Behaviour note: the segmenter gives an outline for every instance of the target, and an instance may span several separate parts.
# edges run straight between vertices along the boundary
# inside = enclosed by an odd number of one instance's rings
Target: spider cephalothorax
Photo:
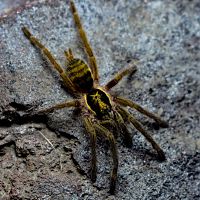
[[[107,94],[103,91],[99,89],[93,89],[87,94],[86,95],[86,100],[88,108],[92,111],[93,111],[97,118],[100,119],[104,118],[108,116],[110,116],[110,114],[112,110],[112,108],[110,100]]]
[[[70,5],[74,20],[79,32],[83,45],[88,57],[89,65],[77,58],[75,58],[71,50],[65,51],[65,53],[68,63],[65,69],[63,69],[50,52],[38,39],[34,37],[26,27],[23,27],[22,30],[27,38],[31,41],[31,43],[40,49],[59,73],[68,90],[77,97],[76,99],[64,102],[42,110],[36,111],[36,113],[47,113],[57,109],[60,109],[70,107],[79,107],[82,112],[82,118],[87,131],[89,133],[90,137],[92,155],[91,162],[91,177],[92,181],[96,181],[96,134],[99,133],[99,135],[109,139],[113,161],[113,166],[111,175],[110,192],[114,194],[117,177],[118,165],[118,158],[115,138],[113,133],[106,127],[115,127],[116,131],[122,134],[126,145],[130,147],[132,144],[132,139],[130,134],[126,128],[125,122],[131,123],[151,144],[156,151],[160,160],[165,160],[165,155],[163,151],[141,124],[136,118],[125,109],[125,107],[130,107],[151,118],[161,127],[167,127],[167,123],[159,118],[158,116],[146,110],[139,105],[132,101],[118,96],[113,97],[108,91],[113,87],[126,75],[135,73],[137,69],[135,63],[120,72],[105,85],[101,87],[99,84],[99,78],[97,65],[95,56],[87,38],[86,34],[81,24],[80,19],[73,1],[70,1]]]

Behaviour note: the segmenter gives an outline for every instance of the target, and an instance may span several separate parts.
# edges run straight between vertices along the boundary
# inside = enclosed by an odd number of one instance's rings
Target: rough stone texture
[[[22,118],[25,112],[33,107],[47,107],[57,102],[72,98],[65,90],[57,74],[41,55],[22,34],[21,27],[25,25],[47,46],[60,62],[64,65],[65,61],[63,51],[70,47],[77,57],[85,58],[66,0],[40,0],[28,5],[19,11],[1,19],[0,26],[0,112],[0,199],[133,199],[200,199],[200,85],[200,5],[199,0],[156,1],[140,0],[122,0],[102,1],[76,0],[76,4],[98,60],[99,70],[102,84],[126,65],[130,59],[139,59],[138,72],[130,79],[126,79],[113,89],[117,93],[134,100],[150,110],[158,113],[169,122],[170,127],[166,129],[159,129],[146,118],[138,116],[143,123],[166,153],[167,161],[159,162],[155,157],[155,153],[152,148],[137,131],[130,127],[133,137],[133,147],[128,150],[118,138],[119,164],[118,182],[115,196],[110,196],[108,192],[111,159],[108,145],[104,144],[106,140],[98,139],[98,171],[97,182],[92,184],[89,178],[90,158],[89,138],[85,132],[78,113],[72,109],[57,111],[39,120]],[[41,132],[53,143],[55,149],[42,137]],[[60,161],[63,166],[60,170]]]
[[[0,16],[2,17],[13,11],[18,8],[29,2],[31,2],[31,0],[1,0],[0,3]]]

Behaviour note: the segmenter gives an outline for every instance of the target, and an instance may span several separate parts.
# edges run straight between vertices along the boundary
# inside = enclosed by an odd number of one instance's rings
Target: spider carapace
[[[96,59],[80,20],[77,10],[73,1],[70,1],[70,6],[73,16],[76,25],[88,59],[88,64],[82,60],[75,57],[74,56],[70,48],[64,52],[68,63],[64,69],[61,66],[47,48],[35,37],[31,33],[26,27],[21,28],[24,34],[30,41],[33,45],[40,49],[60,75],[66,87],[75,97],[75,99],[54,105],[48,108],[36,111],[33,113],[42,114],[51,112],[58,109],[73,107],[79,107],[81,111],[81,115],[86,129],[90,137],[91,149],[91,178],[94,183],[96,180],[97,164],[96,153],[96,135],[102,136],[108,139],[110,143],[111,154],[113,159],[113,165],[111,173],[110,190],[112,194],[115,192],[118,168],[118,156],[115,137],[120,134],[123,136],[124,142],[130,148],[132,144],[132,139],[131,135],[127,129],[125,123],[130,123],[143,135],[156,151],[160,160],[165,160],[165,155],[163,151],[150,135],[143,127],[141,123],[131,114],[127,111],[126,106],[136,110],[152,119],[161,127],[167,127],[167,123],[158,116],[146,110],[136,103],[123,97],[111,95],[109,91],[125,76],[135,73],[137,69],[136,65],[132,63],[114,76],[115,77],[103,86],[99,86],[99,74]],[[113,134],[114,131],[119,134]]]
[[[86,99],[88,106],[94,113],[98,119],[102,119],[107,117],[111,117],[111,113],[112,109],[109,97],[107,96],[106,92],[103,91],[99,89],[93,89],[86,95]]]

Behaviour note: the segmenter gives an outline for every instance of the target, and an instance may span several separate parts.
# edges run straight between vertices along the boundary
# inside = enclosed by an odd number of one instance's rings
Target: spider
[[[21,28],[23,32],[33,45],[40,49],[60,75],[66,87],[75,97],[75,99],[54,105],[48,108],[38,110],[37,113],[48,113],[63,108],[76,107],[80,108],[84,125],[90,137],[91,149],[91,178],[92,182],[96,181],[97,168],[96,161],[97,163],[96,152],[96,137],[97,133],[101,136],[107,138],[110,144],[111,153],[113,161],[113,165],[111,173],[110,188],[110,193],[114,195],[116,185],[118,166],[118,155],[115,136],[107,126],[115,128],[111,129],[117,131],[123,136],[125,144],[130,148],[132,145],[132,138],[126,127],[125,122],[129,122],[143,135],[156,151],[160,160],[165,160],[165,155],[163,151],[141,124],[135,117],[126,110],[126,106],[135,109],[144,115],[152,119],[161,127],[167,127],[167,123],[159,117],[143,108],[136,103],[123,97],[111,95],[109,91],[125,76],[133,74],[137,71],[137,66],[133,63],[132,65],[125,68],[114,76],[114,78],[109,81],[103,86],[99,86],[99,74],[96,59],[81,22],[77,10],[73,1],[70,1],[70,6],[74,21],[79,33],[85,52],[86,52],[89,64],[78,58],[74,57],[71,48],[64,52],[67,60],[66,68],[62,68],[61,66],[47,48],[35,37],[31,33],[26,27]]]

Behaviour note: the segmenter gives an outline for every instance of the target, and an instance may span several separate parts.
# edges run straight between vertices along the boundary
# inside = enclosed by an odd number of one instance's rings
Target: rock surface
[[[28,110],[40,107],[47,107],[59,102],[72,98],[66,91],[56,72],[38,50],[34,48],[24,36],[21,30],[22,25],[29,27],[32,33],[46,45],[61,64],[65,64],[64,50],[71,48],[76,56],[86,59],[85,55],[76,31],[68,3],[64,0],[37,0],[0,19],[0,146],[0,199],[118,199],[160,199],[200,199],[200,63],[200,4],[198,0],[180,0],[174,1],[122,0],[102,1],[76,0],[76,5],[98,61],[101,84],[105,83],[131,60],[135,59],[139,60],[137,73],[129,79],[125,79],[112,90],[117,94],[132,99],[151,111],[158,113],[169,123],[169,128],[158,130],[151,120],[136,114],[140,120],[161,146],[166,153],[167,160],[163,162],[158,161],[152,148],[136,130],[129,126],[133,136],[133,148],[126,148],[118,138],[119,170],[116,194],[111,196],[108,191],[111,165],[111,159],[109,147],[100,136],[97,144],[98,166],[97,182],[92,184],[89,177],[90,163],[90,149],[89,138],[85,132],[78,112],[72,109],[56,111],[37,120],[22,117]],[[41,134],[45,135],[52,144],[54,148],[47,142]]]

